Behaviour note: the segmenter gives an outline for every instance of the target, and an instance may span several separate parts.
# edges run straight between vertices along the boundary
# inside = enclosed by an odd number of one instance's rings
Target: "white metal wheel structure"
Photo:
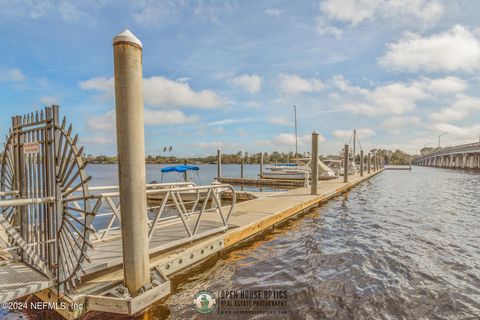
[[[89,240],[92,229],[91,225],[94,215],[90,209],[88,183],[90,179],[85,170],[87,163],[82,158],[83,148],[77,148],[78,136],[72,137],[72,126],[66,127],[66,118],[59,124],[59,106],[52,106],[34,114],[12,117],[12,128],[5,143],[0,172],[0,189],[1,205],[0,224],[8,237],[10,253],[54,281],[59,293],[68,292],[78,284],[83,268],[84,261],[88,259],[86,252],[91,245]],[[74,206],[70,206],[71,202],[65,200],[74,195],[77,199]]]

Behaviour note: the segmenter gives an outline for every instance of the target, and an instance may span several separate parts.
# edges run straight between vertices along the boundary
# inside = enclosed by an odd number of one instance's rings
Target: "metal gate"
[[[66,119],[59,123],[59,106],[51,106],[41,111],[22,116],[12,116],[12,127],[6,139],[1,161],[0,186],[1,207],[0,223],[8,237],[11,253],[51,279],[56,280],[58,292],[67,292],[78,284],[84,260],[88,258],[86,254],[87,249],[90,245],[89,240],[93,215],[89,206],[88,182],[90,178],[85,171],[87,162],[82,159],[83,148],[77,148],[78,136],[72,137],[72,126],[66,127]],[[64,200],[72,196],[82,199],[71,206],[71,202]]]

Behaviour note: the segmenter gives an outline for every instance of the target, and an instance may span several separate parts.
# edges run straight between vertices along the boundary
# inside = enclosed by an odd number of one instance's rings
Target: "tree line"
[[[146,164],[182,164],[186,162],[190,164],[212,164],[216,163],[217,159],[216,155],[210,155],[202,157],[184,157],[153,155],[148,155],[146,158]],[[406,153],[400,150],[393,151],[382,149],[373,149],[369,152],[376,153],[386,159],[387,163],[393,165],[408,165],[415,156]],[[237,153],[229,154],[222,154],[222,163],[227,164],[240,164],[243,158],[245,164],[259,164],[262,153],[249,153],[238,151]],[[263,155],[265,164],[279,163],[285,163],[292,162],[295,157],[293,152],[286,153],[275,151],[271,153],[264,152]],[[88,155],[84,157],[91,163],[113,164],[117,162],[117,156],[110,156],[100,155],[98,156]],[[297,156],[299,158],[309,157],[310,153],[304,153]],[[340,157],[337,155],[327,156],[321,158],[331,158]],[[358,153],[356,156],[357,163],[360,161]]]

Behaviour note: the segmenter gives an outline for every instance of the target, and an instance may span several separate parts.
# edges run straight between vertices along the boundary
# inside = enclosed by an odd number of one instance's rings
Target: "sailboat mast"
[[[294,105],[294,110],[295,126],[295,158],[298,158],[298,146],[297,129],[297,120],[296,109],[296,105]]]
[[[355,155],[356,149],[355,151],[356,147],[356,129],[354,129],[353,132],[353,162],[355,165]]]

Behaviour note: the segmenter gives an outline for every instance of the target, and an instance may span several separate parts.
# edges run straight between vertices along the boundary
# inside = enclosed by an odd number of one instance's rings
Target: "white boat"
[[[305,180],[310,176],[311,172],[311,158],[302,158],[300,159],[296,159],[296,163],[280,164],[271,165],[262,173],[262,177],[266,179],[274,179],[297,180]],[[319,159],[318,168],[319,175],[319,179],[323,179],[331,177],[335,177],[335,172],[327,166]]]
[[[344,172],[344,162],[343,160],[331,159],[327,159],[326,161],[325,159],[325,164],[334,171],[336,176],[343,176]],[[356,174],[357,170],[356,166],[354,166],[352,161],[349,161],[348,174],[351,175]]]

